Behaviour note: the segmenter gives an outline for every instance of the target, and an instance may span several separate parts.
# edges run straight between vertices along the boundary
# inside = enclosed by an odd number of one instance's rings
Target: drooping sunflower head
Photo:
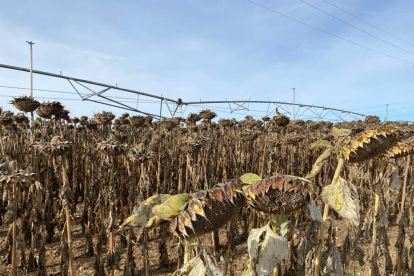
[[[219,184],[214,188],[207,190],[203,190],[193,194],[192,198],[182,207],[179,215],[172,219],[170,229],[173,232],[184,238],[191,238],[198,237],[204,234],[217,230],[226,224],[240,209],[244,205],[245,199],[241,191],[241,186],[231,181],[224,184]]]
[[[349,162],[361,162],[366,161],[373,158],[381,155],[386,152],[389,148],[393,146],[396,141],[396,134],[394,129],[389,127],[384,126],[379,128],[366,130],[360,133],[352,139],[342,148],[339,155]]]
[[[387,151],[384,153],[384,157],[389,158],[393,158],[395,159],[403,157],[410,155],[414,153],[414,147],[409,144],[399,142],[397,143]]]
[[[248,204],[257,210],[268,213],[288,213],[300,208],[307,204],[310,200],[310,193],[312,189],[311,183],[309,180],[294,176],[285,175],[281,176],[275,176],[254,182],[244,190]]]

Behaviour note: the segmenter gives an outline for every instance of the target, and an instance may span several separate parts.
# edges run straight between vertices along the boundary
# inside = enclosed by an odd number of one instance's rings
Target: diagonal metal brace
[[[181,104],[177,104],[174,110],[175,111],[172,111],[168,103],[168,101],[164,100],[164,102],[165,102],[168,109],[172,118],[174,117],[179,107],[183,105]]]
[[[230,102],[236,105],[237,107],[234,109],[233,110],[231,106],[229,102],[229,106],[231,113],[232,113],[239,110],[245,110],[249,111],[249,108],[244,106],[247,102],[244,102],[240,104],[236,102]]]
[[[71,79],[73,81],[85,88],[92,92],[92,93],[84,97],[82,97],[83,100],[87,99],[93,96],[98,95],[98,96],[103,93],[111,89],[111,87],[106,88],[101,91],[97,92],[94,91],[85,85],[78,81]]]
[[[101,91],[92,93],[84,97],[83,96],[83,100],[87,99],[93,96],[98,95],[99,97],[99,95],[104,93],[105,92],[106,92],[112,88],[107,88],[102,90]]]

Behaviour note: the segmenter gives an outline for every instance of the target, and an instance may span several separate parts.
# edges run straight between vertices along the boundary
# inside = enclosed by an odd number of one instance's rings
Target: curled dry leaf
[[[258,276],[268,275],[272,273],[277,264],[283,260],[287,260],[288,256],[288,243],[286,238],[278,235],[273,232],[269,225],[264,226],[264,227],[256,229],[252,229],[249,235],[248,240],[248,248],[249,256],[252,261],[256,263],[256,271]],[[254,275],[253,274],[243,274],[246,275]]]
[[[277,214],[273,220],[274,224],[275,222],[276,229],[275,233],[277,233],[281,235],[281,236],[285,236],[287,233],[289,229],[290,223],[290,215],[288,214],[279,214],[278,216]]]
[[[327,147],[324,151],[317,159],[313,165],[312,168],[311,172],[304,178],[309,179],[313,178],[320,173],[325,162],[329,157],[333,148],[329,143],[329,147]]]
[[[352,131],[349,129],[341,129],[334,127],[332,129],[332,135],[334,136],[335,140],[337,140],[341,138],[347,137],[347,136],[351,135]]]
[[[323,218],[321,213],[315,202],[312,200],[307,206],[310,212],[310,217],[311,215],[312,220],[320,222],[323,222]]]
[[[223,272],[220,269],[214,257],[211,253],[207,253],[206,250],[202,250],[201,254],[199,256],[198,260],[196,260],[195,265],[191,271],[190,270],[189,276],[224,276]]]
[[[323,272],[328,276],[344,276],[344,271],[342,262],[335,241],[331,246],[331,247],[328,253],[328,259],[326,263],[326,265]]]
[[[211,252],[206,248],[200,245],[200,250],[198,254],[187,263],[180,269],[173,273],[173,276],[185,275],[192,276],[224,276],[224,273],[220,269],[219,265],[218,265],[216,260]]]
[[[330,142],[326,140],[319,140],[315,142],[310,145],[311,148],[332,148],[332,146]]]

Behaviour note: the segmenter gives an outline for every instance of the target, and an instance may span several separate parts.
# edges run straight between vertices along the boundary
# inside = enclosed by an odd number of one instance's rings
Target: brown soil
[[[178,249],[178,239],[171,236],[168,242],[170,267],[158,267],[160,255],[158,251],[159,240],[157,240],[157,228],[150,231],[149,257],[150,259],[150,275],[158,276],[165,275],[170,275],[177,269]],[[79,210],[83,210],[79,204],[75,214],[73,224],[73,239],[74,259],[76,275],[94,275],[93,265],[94,263],[94,257],[87,257],[85,254],[85,248],[86,240],[81,231],[80,218]],[[246,264],[249,258],[247,251],[247,238],[238,242],[232,254],[227,275],[241,275]],[[47,268],[48,275],[60,275],[60,263],[59,240],[60,234],[56,233],[52,243],[47,244],[46,248]],[[3,249],[6,242],[6,238],[9,227],[2,226],[0,229],[0,275],[10,275],[11,268],[11,264],[5,264],[5,257],[6,253]],[[220,243],[220,247],[216,255],[219,260],[219,264],[223,267],[227,246],[226,229],[219,230]],[[337,220],[335,223],[337,230],[337,247],[341,246],[345,237],[346,232],[349,222],[342,220]],[[398,227],[393,226],[388,228],[388,233],[390,240],[390,253],[395,265],[397,250],[394,246],[398,233]],[[143,275],[142,248],[140,244],[134,244],[134,252],[136,267],[136,275]],[[365,260],[365,266],[361,267],[356,263],[351,265],[352,275],[367,275],[369,267],[368,261]],[[126,256],[126,248],[120,248],[119,235],[117,237],[117,249],[121,253],[120,271],[116,271],[114,275],[123,275],[123,269]],[[211,234],[207,234],[202,237],[203,246],[212,247],[212,243]],[[37,275],[34,273],[26,273],[19,268],[18,275]],[[369,250],[370,244],[365,244],[364,249],[366,257]],[[384,265],[384,258],[379,261],[381,270]],[[94,237],[94,244],[96,244],[96,237]],[[29,254],[27,250],[26,259]],[[108,251],[105,248],[103,252]],[[19,257],[19,248],[18,251],[18,259]]]

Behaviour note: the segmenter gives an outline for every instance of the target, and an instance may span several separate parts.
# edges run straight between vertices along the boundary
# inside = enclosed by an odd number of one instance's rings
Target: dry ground
[[[74,215],[73,228],[73,244],[75,269],[78,275],[93,275],[93,269],[94,257],[87,257],[85,254],[85,247],[86,241],[81,231],[80,218],[79,211]],[[158,247],[159,243],[156,238],[157,234],[155,234],[153,229],[150,233],[150,248],[149,252],[150,262],[150,274],[158,276],[165,275],[171,275],[177,268],[177,247],[178,239],[172,238],[168,241],[169,251],[170,267],[158,267],[159,258]],[[240,240],[235,248],[230,262],[228,275],[241,275],[248,258],[246,239],[245,241]],[[55,235],[54,241],[46,246],[46,254],[48,275],[60,275],[60,266],[59,235]],[[0,267],[0,275],[10,275],[11,268],[10,264],[6,265],[4,259],[6,253],[2,250],[6,241],[7,230],[10,228],[2,226],[0,229],[0,255],[1,260]],[[225,229],[221,229],[219,234],[221,247],[217,253],[220,265],[224,265],[224,260],[227,239]],[[348,225],[348,222],[339,219],[335,224],[337,228],[337,245],[341,246],[345,236]],[[398,233],[398,228],[395,226],[391,226],[388,231],[391,244],[390,249],[390,253],[394,263],[396,259],[396,250],[394,246]],[[142,269],[143,266],[142,261],[141,246],[137,243],[134,247],[134,253],[137,271],[136,275],[144,275]],[[353,273],[350,275],[367,275],[368,269],[368,261],[365,266],[361,267],[356,263],[352,269]],[[121,271],[116,271],[114,275],[123,275],[122,271],[126,255],[126,248],[117,248],[121,254]],[[211,236],[207,234],[202,239],[204,245],[211,246]],[[19,269],[18,275],[35,275],[35,273],[26,273]],[[369,245],[364,245],[364,253],[368,252]],[[384,266],[384,259],[380,259],[380,265]],[[82,210],[79,204],[77,210]]]

